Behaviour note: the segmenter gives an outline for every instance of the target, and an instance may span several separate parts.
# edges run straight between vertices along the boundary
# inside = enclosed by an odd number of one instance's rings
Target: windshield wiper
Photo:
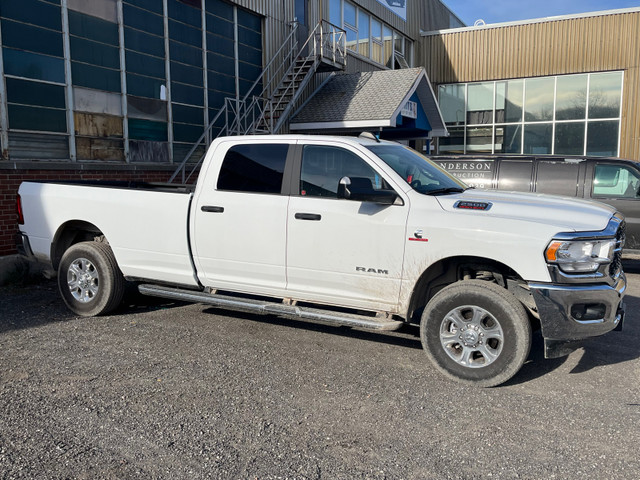
[[[466,190],[460,187],[448,187],[446,188],[436,189],[431,191],[425,192],[423,193],[426,195],[435,195],[449,193],[461,193],[465,191]]]

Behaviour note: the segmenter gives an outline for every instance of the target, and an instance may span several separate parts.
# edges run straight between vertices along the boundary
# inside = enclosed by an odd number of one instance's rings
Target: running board
[[[147,295],[188,302],[203,303],[231,310],[263,315],[274,315],[294,319],[308,320],[328,323],[334,325],[356,327],[374,330],[390,331],[398,329],[403,325],[402,321],[325,310],[251,299],[239,298],[216,294],[210,294],[162,286],[144,284],[139,286],[140,293]]]

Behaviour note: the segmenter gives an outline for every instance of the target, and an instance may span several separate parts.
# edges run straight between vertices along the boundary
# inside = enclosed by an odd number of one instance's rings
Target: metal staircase
[[[346,36],[345,31],[323,20],[319,22],[302,45],[297,41],[298,23],[293,23],[291,31],[279,49],[243,98],[226,98],[225,102],[169,180],[170,183],[177,180],[183,184],[189,183],[194,175],[199,169],[210,143],[218,136],[257,134],[271,134],[278,133],[286,123],[295,106],[316,72],[344,70],[346,63]]]

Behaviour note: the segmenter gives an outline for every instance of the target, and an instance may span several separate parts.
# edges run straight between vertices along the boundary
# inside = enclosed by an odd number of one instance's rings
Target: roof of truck
[[[245,135],[221,137],[215,140],[233,140],[237,141],[244,140],[262,141],[269,140],[279,140],[283,141],[302,140],[313,140],[330,141],[346,143],[355,143],[366,146],[383,144],[398,145],[398,143],[381,139],[376,139],[372,134],[367,132],[358,136],[341,136],[319,135],[283,134],[285,135]]]

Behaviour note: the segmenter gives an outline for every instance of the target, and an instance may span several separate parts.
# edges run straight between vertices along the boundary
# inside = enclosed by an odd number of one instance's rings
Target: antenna
[[[379,137],[374,134],[370,132],[365,132],[367,131],[363,132],[358,136],[361,138],[365,138],[369,139],[374,140],[378,143],[380,143],[380,141]]]

